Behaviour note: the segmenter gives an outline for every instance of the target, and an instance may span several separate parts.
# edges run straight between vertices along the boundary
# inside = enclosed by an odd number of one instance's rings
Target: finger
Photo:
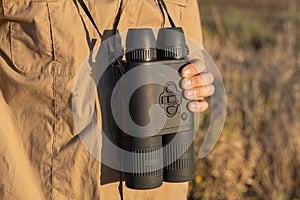
[[[214,79],[213,75],[211,73],[207,72],[204,72],[200,74],[189,78],[186,78],[181,81],[181,87],[184,89],[190,89],[196,87],[200,87],[209,85],[213,83]]]
[[[206,69],[205,63],[204,63],[200,60],[196,59],[198,60],[194,60],[190,62],[192,63],[185,65],[187,66],[184,66],[181,72],[181,75],[184,77],[191,77],[196,75],[200,73],[205,71]]]
[[[207,97],[212,95],[215,91],[215,87],[213,85],[209,85],[207,86],[199,87],[191,89],[184,90],[184,97],[189,100],[198,100],[204,98],[202,97]]]
[[[208,109],[208,103],[206,101],[202,100],[198,101],[190,102],[188,105],[188,109],[192,112],[202,112]]]

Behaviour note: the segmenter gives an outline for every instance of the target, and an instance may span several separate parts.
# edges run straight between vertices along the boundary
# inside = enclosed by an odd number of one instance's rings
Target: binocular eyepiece
[[[161,186],[163,182],[182,182],[192,180],[194,176],[194,144],[193,140],[194,116],[187,108],[189,101],[183,98],[182,89],[179,84],[181,79],[180,72],[181,68],[188,63],[187,57],[189,53],[184,34],[182,28],[162,28],[158,30],[157,40],[151,28],[141,28],[139,29],[130,29],[127,34],[126,41],[126,60],[122,64],[125,69],[125,75],[134,72],[134,78],[124,78],[124,84],[125,92],[136,82],[143,82],[147,81],[150,83],[141,86],[136,89],[130,98],[129,105],[124,105],[123,110],[129,109],[130,116],[125,117],[122,120],[125,126],[132,121],[142,128],[141,129],[129,128],[122,129],[122,148],[131,153],[123,158],[123,164],[125,175],[126,186],[135,189],[151,189]],[[154,83],[158,78],[160,83]]]
[[[171,60],[176,59],[183,59],[187,58],[188,50],[182,28],[163,28],[159,29],[158,35],[156,40],[152,29],[148,28],[141,28],[139,29],[129,29],[127,34],[126,41],[126,61],[130,62],[133,61],[137,62],[138,61],[143,61],[147,62],[151,61],[171,59]]]

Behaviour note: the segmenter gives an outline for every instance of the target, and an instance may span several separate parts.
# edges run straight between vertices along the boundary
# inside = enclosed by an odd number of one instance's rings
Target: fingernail
[[[196,103],[191,103],[190,105],[190,109],[193,111],[198,111],[199,109],[199,105]]]
[[[191,70],[190,69],[187,69],[183,70],[183,75],[185,76],[189,76],[191,74]]]
[[[182,85],[183,88],[190,88],[192,84],[191,80],[184,79]]]
[[[186,89],[186,93],[187,97],[194,98],[194,91],[191,89],[187,90]]]

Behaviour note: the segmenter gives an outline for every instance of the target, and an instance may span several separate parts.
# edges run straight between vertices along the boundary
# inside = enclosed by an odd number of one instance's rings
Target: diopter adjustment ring
[[[179,59],[186,58],[189,53],[188,50],[187,46],[181,46],[179,47],[172,47],[160,49],[157,49],[158,58],[163,59]]]
[[[149,49],[138,49],[130,51],[126,53],[126,60],[130,62],[131,61],[142,61],[140,62],[147,61],[152,61],[157,60],[157,54],[156,52],[157,50],[153,48]]]

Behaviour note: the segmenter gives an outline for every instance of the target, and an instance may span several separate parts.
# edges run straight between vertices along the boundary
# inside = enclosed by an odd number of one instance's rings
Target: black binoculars
[[[124,92],[130,97],[120,97],[123,102],[129,102],[123,104],[121,114],[123,116],[122,123],[121,146],[127,153],[123,156],[122,165],[124,169],[126,186],[135,189],[151,189],[161,186],[163,182],[182,182],[192,180],[194,176],[194,144],[193,140],[194,116],[187,108],[189,101],[184,98],[182,92],[180,85],[181,78],[180,71],[182,67],[189,63],[187,56],[189,51],[186,42],[182,28],[163,28],[159,29],[156,40],[153,30],[149,28],[129,29],[126,38],[126,61],[122,62],[122,65],[125,70],[124,78],[122,83]]]

